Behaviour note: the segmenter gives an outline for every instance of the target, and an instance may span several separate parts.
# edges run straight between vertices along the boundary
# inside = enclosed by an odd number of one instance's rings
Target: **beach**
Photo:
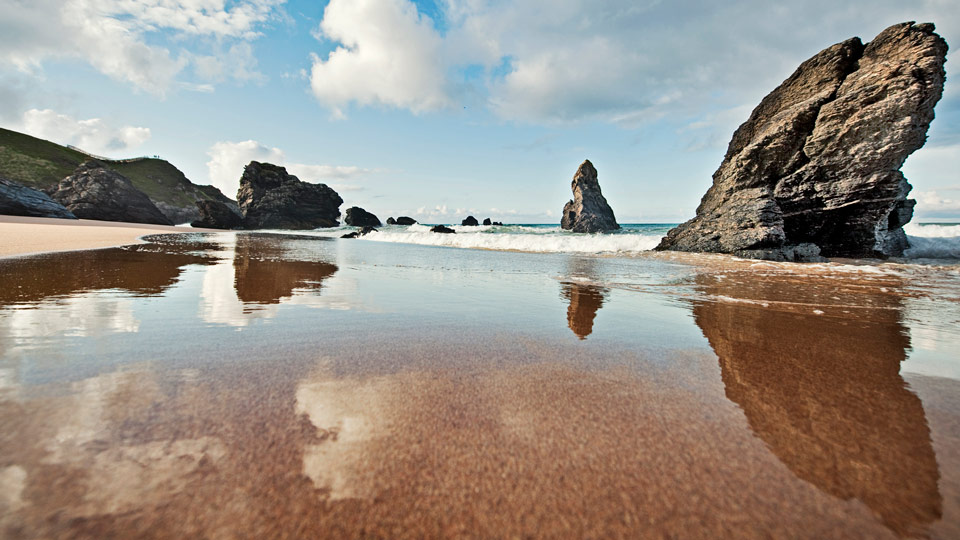
[[[813,264],[744,260],[722,255],[650,252],[646,239],[610,237],[611,250],[636,245],[636,251],[591,253],[575,250],[585,236],[494,239],[439,235],[472,248],[414,244],[418,230],[391,229],[392,241],[340,240],[331,233],[197,232],[148,236],[138,227],[115,227],[117,234],[74,247],[126,246],[0,259],[0,527],[3,537],[268,537],[272,538],[575,537],[956,538],[960,533],[960,274],[956,261],[844,260]],[[503,250],[504,245],[556,245],[569,251]],[[37,252],[61,249],[34,241]]]

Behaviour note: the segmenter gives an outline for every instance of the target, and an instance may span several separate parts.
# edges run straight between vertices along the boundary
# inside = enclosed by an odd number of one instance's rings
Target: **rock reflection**
[[[602,306],[609,290],[601,287],[570,282],[561,283],[563,297],[569,301],[567,319],[569,327],[580,340],[585,340],[593,331],[594,320],[598,311]]]
[[[727,276],[700,276],[696,280],[708,297],[722,301],[695,301],[693,315],[718,357],[726,396],[742,408],[752,430],[796,476],[839,498],[861,500],[892,530],[900,535],[912,535],[941,517],[942,499],[938,489],[939,472],[922,403],[901,378],[899,370],[910,344],[907,329],[900,323],[900,299],[878,288],[875,292],[859,291],[856,309],[862,317],[850,316],[850,305],[814,308],[805,303],[815,297],[839,299],[843,296],[818,294],[816,279],[808,283],[799,304],[796,283],[756,276],[745,289]]]
[[[209,255],[177,249],[180,244],[173,242],[170,237],[157,236],[155,243],[110,249],[62,253],[58,254],[0,260],[0,273],[3,277],[3,285],[0,289],[0,307],[16,304],[37,302],[49,297],[67,297],[80,292],[109,289],[118,289],[145,295],[159,295],[176,282],[185,266],[192,264],[213,264],[216,260]]]
[[[566,281],[561,283],[561,296],[569,302],[567,313],[568,326],[580,340],[584,340],[592,333],[594,322],[597,312],[602,306],[609,292],[607,288],[593,284],[575,281]],[[574,259],[568,270],[572,277],[590,280],[596,279],[595,259]]]
[[[237,295],[240,301],[246,304],[278,304],[285,298],[290,298],[296,289],[305,289],[317,291],[322,287],[323,280],[334,275],[338,269],[336,265],[322,261],[302,260],[290,255],[295,249],[296,236],[286,240],[277,236],[252,234],[241,234],[237,236],[233,263],[235,275],[235,286]]]

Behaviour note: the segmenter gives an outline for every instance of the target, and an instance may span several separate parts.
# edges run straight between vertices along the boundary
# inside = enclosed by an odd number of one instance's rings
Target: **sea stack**
[[[581,233],[592,233],[616,230],[620,228],[616,220],[613,212],[602,193],[598,181],[597,171],[589,160],[585,160],[579,167],[574,177],[571,185],[574,198],[564,205],[561,225],[563,229]]]
[[[71,175],[66,177],[49,193],[51,198],[62,205],[78,218],[96,220],[168,225],[174,225],[157,207],[146,194],[136,188],[129,179],[96,160],[90,160],[80,165]]]
[[[380,227],[382,224],[377,216],[359,207],[353,207],[346,209],[344,221],[347,225],[362,227]]]
[[[912,188],[899,170],[908,156],[923,145],[943,88],[947,43],[934,32],[934,25],[909,22],[890,26],[865,46],[857,37],[831,46],[808,60],[754,109],[749,119],[735,132],[724,158],[693,219],[671,230],[656,249],[665,250],[730,253],[740,256],[776,260],[816,260],[820,256],[877,257],[900,256],[908,245],[902,226],[911,219],[915,201],[906,198]]]
[[[288,174],[284,167],[266,163],[251,161],[244,169],[237,195],[237,202],[244,217],[243,226],[247,229],[261,229],[266,228],[299,230],[338,226],[340,213],[339,208],[343,201],[335,191],[324,184],[314,184],[301,181],[295,176]]]

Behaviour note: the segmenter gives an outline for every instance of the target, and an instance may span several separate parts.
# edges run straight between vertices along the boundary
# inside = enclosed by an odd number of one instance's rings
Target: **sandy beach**
[[[0,530],[6,538],[222,537],[323,538],[523,537],[610,538],[640,537],[955,538],[960,532],[960,376],[956,363],[960,294],[956,267],[857,262],[803,265],[671,253],[632,257],[597,257],[470,250],[272,234],[223,232],[207,235],[162,235],[122,248],[5,258],[0,268]]]
[[[204,230],[185,227],[88,220],[83,219],[77,220],[0,215],[0,257],[21,256],[41,253],[112,247],[139,243],[142,236],[149,234],[183,232],[196,232]]]

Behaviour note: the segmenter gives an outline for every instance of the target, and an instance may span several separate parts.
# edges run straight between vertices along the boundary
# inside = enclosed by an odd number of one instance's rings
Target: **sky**
[[[0,125],[110,158],[158,155],[176,165],[196,184],[213,184],[234,199],[243,167],[250,159],[283,165],[302,180],[326,183],[338,191],[348,206],[360,206],[381,217],[408,215],[428,224],[457,222],[468,214],[513,223],[557,223],[578,164],[589,158],[597,168],[601,187],[621,223],[676,223],[692,218],[735,129],[766,94],[792,73],[801,62],[826,47],[855,35],[867,42],[887,26],[905,21],[932,22],[948,43],[960,48],[960,0],[737,1],[581,0],[0,0]],[[917,221],[960,221],[960,64],[948,53],[947,82],[926,145],[907,160],[903,170],[914,189]]]

